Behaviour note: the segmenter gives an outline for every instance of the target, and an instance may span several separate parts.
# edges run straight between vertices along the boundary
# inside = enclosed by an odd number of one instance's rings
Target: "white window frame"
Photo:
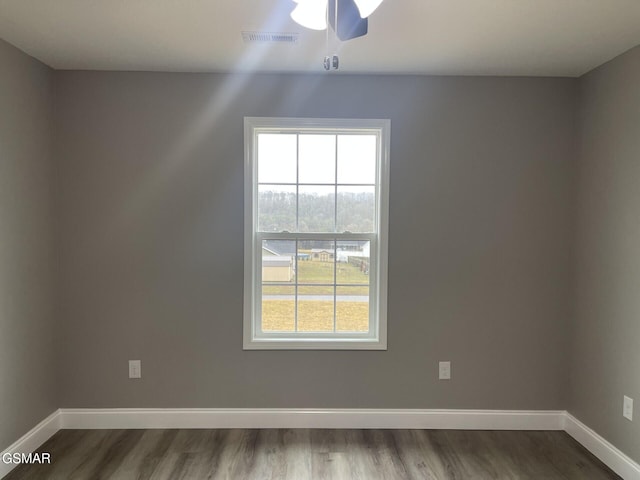
[[[244,350],[387,350],[387,289],[388,245],[389,171],[389,154],[390,120],[381,119],[276,118],[264,117],[245,117],[245,204],[244,301],[243,346]],[[282,233],[265,234],[256,231],[258,191],[256,139],[259,133],[340,133],[341,130],[347,133],[362,133],[375,134],[378,140],[376,178],[376,218],[377,232],[369,234],[294,233],[298,239],[333,239],[344,240],[365,238],[371,242],[370,275],[375,280],[370,283],[370,327],[368,333],[319,333],[261,332],[260,324],[261,316],[262,239],[290,239],[292,234]]]

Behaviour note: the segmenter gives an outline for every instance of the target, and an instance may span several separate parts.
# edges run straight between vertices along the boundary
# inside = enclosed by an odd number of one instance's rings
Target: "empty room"
[[[0,0],[0,477],[6,480],[161,479],[227,479],[640,480],[640,414],[633,412],[640,393],[640,1],[627,0]]]

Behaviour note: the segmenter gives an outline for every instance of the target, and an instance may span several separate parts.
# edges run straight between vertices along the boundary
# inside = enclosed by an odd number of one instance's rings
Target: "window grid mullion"
[[[306,232],[300,233],[285,232],[255,232],[256,237],[262,240],[323,240],[330,241],[334,240],[341,241],[371,241],[377,237],[377,233],[346,233],[326,232],[308,233]]]
[[[334,250],[334,268],[333,291],[333,333],[336,333],[337,309],[337,289],[336,285],[337,279],[337,242],[335,241],[333,242]]]
[[[338,151],[338,137],[339,136],[335,135],[334,150],[334,207],[334,232],[337,232],[337,202],[338,198],[337,175]]]
[[[334,188],[334,232],[337,232],[338,227],[337,222],[337,216],[338,208],[337,204],[338,200],[338,189],[337,185],[338,181],[337,174],[338,176],[338,135],[335,135],[334,171],[335,175],[334,179],[335,183]],[[333,243],[334,249],[334,262],[333,297],[333,333],[336,334],[337,312],[337,288],[335,285],[337,281],[337,242],[335,239]]]
[[[381,144],[381,138],[380,134],[376,134],[376,156],[377,154],[376,163],[376,184],[374,188],[374,198],[375,202],[374,207],[374,228],[376,232],[379,232],[380,226],[379,222],[380,220],[380,194],[381,196],[380,186],[382,183],[382,170],[381,172],[382,164],[381,157],[382,153]]]
[[[295,261],[295,273],[294,271],[295,276],[294,297],[294,330],[297,334],[298,330],[298,239],[295,242],[295,249],[294,253]]]
[[[294,331],[298,333],[298,256],[298,243],[299,241],[296,237],[295,244],[295,248],[294,252],[296,269],[295,274],[294,308],[294,321],[295,319]],[[296,232],[299,232],[299,154],[300,136],[298,132],[296,135],[296,213],[295,228]]]
[[[295,183],[296,189],[296,212],[295,231],[299,233],[299,135],[296,135],[296,185]]]
[[[300,283],[299,286],[312,287],[329,287],[333,286],[346,287],[369,287],[371,283],[338,283],[334,284],[322,283]],[[292,285],[287,283],[281,282],[271,282],[267,284],[270,286],[286,286],[290,287]]]
[[[366,183],[337,183],[339,182],[330,183],[312,183],[302,182],[298,183],[280,182],[259,182],[258,185],[261,186],[293,186],[297,185],[308,186],[331,186],[335,183],[339,186],[354,187],[365,187],[367,186],[375,188],[376,184]]]

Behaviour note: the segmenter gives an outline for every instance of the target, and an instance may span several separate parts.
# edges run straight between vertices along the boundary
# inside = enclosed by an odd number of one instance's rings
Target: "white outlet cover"
[[[451,378],[451,362],[449,361],[443,361],[439,362],[439,379],[442,380],[450,380]]]
[[[129,360],[129,378],[141,378],[141,361],[139,360]]]
[[[624,395],[623,404],[623,417],[627,418],[628,420],[633,421],[633,399],[629,397],[625,396]]]

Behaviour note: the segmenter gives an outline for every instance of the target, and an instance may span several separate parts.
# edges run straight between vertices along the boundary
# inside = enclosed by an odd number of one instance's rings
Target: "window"
[[[244,349],[386,349],[386,318],[388,183],[389,178],[388,151],[390,122],[385,120],[260,118],[245,118],[245,260]]]

